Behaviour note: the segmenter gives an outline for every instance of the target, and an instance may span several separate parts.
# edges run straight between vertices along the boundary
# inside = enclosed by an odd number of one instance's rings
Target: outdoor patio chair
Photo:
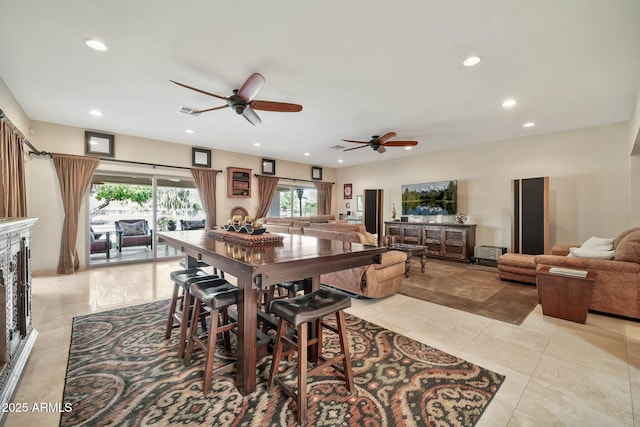
[[[153,232],[149,227],[147,220],[139,219],[129,219],[123,220],[115,221],[116,236],[118,251],[121,252],[123,247],[141,246],[146,246],[152,249],[153,236]]]

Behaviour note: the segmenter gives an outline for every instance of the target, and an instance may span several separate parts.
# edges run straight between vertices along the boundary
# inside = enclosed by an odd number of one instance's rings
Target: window
[[[317,190],[315,186],[295,185],[284,185],[280,184],[277,188],[269,210],[268,216],[275,217],[291,217],[310,216],[317,215]]]

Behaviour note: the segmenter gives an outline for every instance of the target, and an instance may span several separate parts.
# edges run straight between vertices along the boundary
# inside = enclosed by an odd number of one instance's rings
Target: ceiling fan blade
[[[365,145],[361,146],[356,147],[343,150],[344,151],[349,151],[357,149],[364,148],[367,146]]]
[[[360,141],[352,140],[342,139],[342,141],[356,143],[366,144],[370,144],[370,142]]]
[[[245,108],[242,114],[252,125],[256,126],[261,124],[262,123],[260,118],[255,112],[252,108],[248,107],[246,108]]]
[[[389,141],[382,145],[389,146],[415,146],[419,143],[416,141]]]
[[[249,103],[256,95],[263,85],[265,81],[264,77],[258,73],[253,73],[245,82],[242,86],[238,91],[236,95],[243,99],[245,102]]]
[[[175,84],[195,91],[204,94],[224,100],[228,100],[228,98],[211,93],[188,85],[171,80],[170,81]]]
[[[223,109],[229,107],[229,105],[222,105],[224,106],[215,107],[207,109],[193,111],[191,114],[198,114],[211,111]]]
[[[385,145],[381,145],[375,150],[381,154],[385,152],[386,150],[384,146]]]
[[[256,110],[268,111],[281,112],[299,112],[304,108],[300,105],[296,104],[279,102],[265,101],[256,100],[251,102],[251,107]]]
[[[377,138],[376,141],[381,144],[383,144],[387,141],[393,138],[397,135],[395,132],[389,132]]]

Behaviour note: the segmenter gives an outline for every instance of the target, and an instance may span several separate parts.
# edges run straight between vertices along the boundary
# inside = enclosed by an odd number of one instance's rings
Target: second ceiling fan
[[[232,108],[236,113],[243,116],[254,126],[261,124],[261,120],[254,110],[270,111],[275,112],[297,112],[301,111],[303,107],[301,105],[288,103],[257,100],[253,100],[265,82],[265,78],[260,73],[253,73],[244,83],[240,88],[233,91],[233,95],[226,97],[214,94],[188,85],[171,80],[170,81],[175,84],[195,91],[207,95],[226,101],[226,105],[200,110],[195,110],[190,114],[195,114],[228,108]]]
[[[363,141],[351,140],[344,139],[341,141],[363,144],[367,144],[362,146],[346,149],[342,151],[349,151],[369,146],[375,151],[382,153],[386,151],[385,147],[402,147],[415,146],[419,143],[416,141],[390,141],[398,135],[394,132],[389,132],[381,136],[373,135],[371,140],[367,142]]]

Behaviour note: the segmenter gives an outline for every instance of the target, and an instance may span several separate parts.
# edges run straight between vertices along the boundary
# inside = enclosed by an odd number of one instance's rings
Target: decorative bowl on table
[[[243,218],[239,215],[233,216],[224,227],[225,231],[230,231],[252,235],[258,235],[263,233],[267,230],[265,229],[260,221],[254,221],[252,217],[247,216]]]

